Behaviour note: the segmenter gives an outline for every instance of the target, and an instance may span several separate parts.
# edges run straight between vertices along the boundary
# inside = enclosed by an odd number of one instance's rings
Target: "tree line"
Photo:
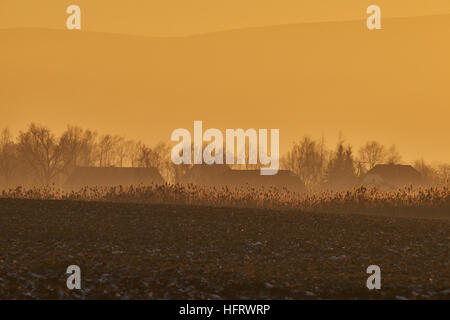
[[[9,129],[5,128],[0,133],[0,186],[7,187],[26,184],[30,185],[63,184],[66,178],[73,172],[76,167],[85,166],[108,167],[156,167],[167,182],[174,183],[189,169],[184,165],[178,166],[173,164],[170,159],[171,147],[163,142],[150,146],[140,141],[127,139],[121,136],[108,134],[99,134],[95,131],[71,125],[58,137],[47,127],[33,123],[24,131],[20,131],[17,137],[13,136]],[[344,188],[357,184],[358,179],[377,164],[386,163],[401,164],[402,158],[395,145],[387,147],[375,141],[369,141],[355,153],[351,145],[347,144],[341,139],[335,149],[328,149],[323,138],[318,141],[306,136],[297,142],[292,147],[280,160],[282,169],[287,169],[298,175],[305,183],[308,189],[315,190],[326,187],[335,188]],[[447,181],[450,170],[450,165],[431,166],[421,159],[414,162],[413,166],[432,183],[442,183]],[[253,165],[246,166],[236,165],[236,169],[255,169]]]
[[[402,161],[402,157],[395,145],[387,147],[376,141],[369,141],[359,148],[358,152],[354,152],[353,147],[342,139],[338,143],[335,149],[326,149],[323,137],[321,140],[313,140],[309,136],[305,136],[301,140],[294,144],[290,151],[280,160],[283,167],[290,170],[299,176],[305,183],[308,189],[315,190],[326,188],[337,189],[344,189],[356,185],[364,175],[378,164],[406,164]],[[450,164],[441,164],[433,166],[427,163],[422,159],[418,159],[411,164],[422,176],[429,184],[439,184],[448,183],[450,168]]]
[[[130,140],[118,135],[104,134],[100,135],[95,131],[75,126],[69,126],[60,136],[56,136],[48,127],[32,123],[25,131],[20,131],[17,137],[13,137],[9,129],[3,129],[0,134],[0,185],[7,186],[12,186],[20,184],[37,185],[45,185],[53,183],[60,184],[73,172],[76,167],[88,166],[103,167],[156,167],[167,181],[177,181],[181,168],[176,168],[170,161],[170,148],[166,143],[160,143],[151,147],[139,141]]]

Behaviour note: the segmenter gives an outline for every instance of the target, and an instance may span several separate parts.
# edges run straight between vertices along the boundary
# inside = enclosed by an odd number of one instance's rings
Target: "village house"
[[[388,164],[379,164],[367,172],[365,176],[363,177],[362,184],[368,186],[374,186],[383,189],[391,189],[398,188],[411,185],[423,185],[425,182],[423,178],[419,172],[410,165]]]
[[[126,186],[144,184],[142,185],[158,184],[162,184],[165,182],[156,168],[142,168],[120,167],[77,167],[74,171],[68,178],[65,184],[65,188],[70,189],[78,189],[87,186],[120,186],[118,185]]]
[[[303,192],[306,190],[304,184],[298,176],[287,170],[279,170],[277,174],[266,176],[260,174],[260,170],[234,170],[226,165],[219,165],[215,164],[211,165],[195,165],[185,174],[179,182],[183,184],[188,184],[188,183],[213,187],[225,187],[225,186],[233,188],[246,186],[255,188],[262,187],[266,188],[275,187],[282,190],[284,188],[296,192]]]

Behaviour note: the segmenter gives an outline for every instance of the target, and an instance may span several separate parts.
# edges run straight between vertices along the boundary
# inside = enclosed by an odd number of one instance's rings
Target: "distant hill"
[[[291,141],[307,133],[317,136],[336,137],[341,129],[350,142],[359,144],[368,139],[376,139],[386,143],[398,143],[401,152],[409,158],[423,156],[450,162],[450,149],[438,147],[450,139],[448,127],[450,95],[449,85],[450,69],[450,16],[440,16],[383,20],[383,31],[367,31],[364,21],[300,24],[246,29],[187,37],[157,38],[71,31],[57,31],[41,29],[13,29],[0,31],[0,124],[22,129],[30,121],[40,122],[61,131],[68,122],[98,129],[103,132],[122,133],[134,138],[140,137],[151,143],[161,140],[168,140],[173,129],[180,127],[192,128],[192,120],[203,120],[206,127],[280,128],[283,151],[289,146]]]

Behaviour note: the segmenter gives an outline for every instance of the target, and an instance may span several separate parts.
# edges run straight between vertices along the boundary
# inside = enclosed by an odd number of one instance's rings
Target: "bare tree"
[[[140,142],[137,142],[133,140],[126,140],[125,138],[116,136],[115,139],[116,139],[114,149],[114,155],[116,159],[117,166],[121,167],[128,166],[134,167],[139,165],[139,158],[142,154],[142,149],[146,146]]]
[[[443,185],[447,185],[448,187],[450,180],[450,164],[439,164],[437,167],[436,171],[437,173],[437,184]]]
[[[310,137],[306,136],[298,143],[295,143],[293,147],[282,160],[282,166],[287,169],[298,175],[309,189],[314,189],[321,183],[324,176],[326,165],[326,152],[324,146],[324,140],[318,141],[313,141]]]
[[[396,145],[394,144],[387,150],[386,155],[386,162],[390,164],[398,164],[400,163],[402,158],[400,154],[397,149]]]
[[[143,143],[139,141],[129,140],[126,145],[126,148],[129,162],[131,167],[139,167],[139,161],[141,149],[144,145]]]
[[[141,167],[147,168],[154,167],[158,167],[159,161],[160,161],[159,156],[156,151],[144,144],[143,143],[140,147],[138,159],[138,166]]]
[[[96,153],[97,147],[97,131],[85,130],[83,134],[81,149],[78,160],[77,165],[82,166],[93,166],[98,159],[98,154]]]
[[[379,143],[375,141],[368,141],[364,146],[360,148],[359,153],[361,162],[367,166],[370,171],[375,165],[380,164],[384,162],[386,158],[386,154],[385,147]]]
[[[90,166],[94,163],[95,157],[94,153],[95,145],[96,133],[89,130],[84,131],[82,128],[74,126],[69,126],[62,134],[59,142],[61,150],[61,154],[64,166],[62,171],[66,174],[70,174],[76,166]]]
[[[326,172],[326,181],[328,186],[335,189],[343,189],[348,188],[354,185],[357,180],[355,164],[354,160],[351,146],[344,147],[344,142],[345,141],[341,140],[338,145],[336,151],[333,155],[329,163]]]
[[[138,166],[138,157],[139,159],[141,149],[143,145],[142,143],[131,140],[127,140],[123,137],[117,136],[113,137],[112,163],[119,167],[131,166],[132,167]]]
[[[26,132],[20,132],[18,142],[18,149],[21,155],[32,170],[39,183],[46,184],[51,183],[58,173],[60,173],[63,167],[63,163],[61,153],[61,149],[55,135],[46,127],[37,125],[32,123]]]
[[[156,145],[155,147],[151,148],[143,144],[140,146],[140,150],[138,159],[138,163],[139,167],[145,167],[147,168],[152,167],[157,168],[161,175],[166,181],[171,182],[176,182],[178,172],[182,166],[174,165],[171,160],[171,151],[170,146],[166,144],[161,142]]]
[[[126,143],[127,141],[122,137],[116,136],[113,148],[113,155],[115,159],[116,160],[113,160],[118,167],[123,167],[126,161],[127,157]]]
[[[175,182],[176,176],[176,165],[172,163],[171,156],[171,149],[169,145],[165,143],[161,142],[154,147],[154,150],[158,156],[158,164],[157,168],[164,179],[169,182]]]
[[[82,147],[83,141],[83,130],[79,127],[69,126],[65,132],[61,136],[60,140],[61,156],[64,164],[63,169],[64,174],[70,174],[75,167],[79,164],[79,159]]]
[[[99,167],[108,167],[113,166],[117,164],[120,164],[120,160],[117,153],[117,147],[122,142],[123,138],[119,136],[113,136],[108,134],[101,136],[98,144],[99,156]]]
[[[14,172],[17,167],[18,163],[17,150],[16,145],[14,144],[12,136],[8,128],[4,128],[0,134],[0,176],[2,176],[5,182],[6,186],[10,186],[11,180],[13,176]]]
[[[415,161],[414,160],[413,166],[421,175],[428,183],[434,183],[436,179],[437,175],[437,171],[430,165],[427,164],[424,159],[419,159]]]

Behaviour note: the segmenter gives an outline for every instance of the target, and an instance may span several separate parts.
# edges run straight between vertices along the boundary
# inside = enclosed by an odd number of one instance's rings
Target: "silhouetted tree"
[[[138,159],[138,166],[141,167],[148,168],[153,167],[157,167],[159,162],[159,155],[151,148],[144,144],[140,146],[140,147]]]
[[[139,167],[153,167],[157,168],[161,175],[166,181],[175,182],[176,176],[176,166],[172,163],[171,158],[171,149],[167,144],[160,142],[155,147],[151,148],[145,145],[146,144],[141,145],[138,159],[138,163]]]
[[[308,189],[315,189],[322,181],[324,176],[326,165],[326,153],[323,138],[320,142],[313,141],[310,137],[306,136],[299,142],[295,143],[291,150],[283,157],[281,163],[284,168],[291,171],[299,176],[303,181]]]
[[[437,167],[436,171],[437,173],[437,179],[436,183],[438,184],[445,185],[449,186],[450,178],[450,165],[448,164],[439,164]]]
[[[98,135],[96,131],[85,130],[83,134],[81,149],[77,165],[82,166],[93,166],[98,159],[98,154],[96,153],[97,145],[97,137]]]
[[[326,173],[326,181],[329,187],[340,189],[343,188],[348,188],[356,183],[356,174],[355,165],[353,157],[351,145],[345,148],[342,141],[340,141],[336,151],[332,157],[328,165]]]
[[[101,136],[98,143],[99,167],[107,167],[114,166],[118,164],[120,160],[117,155],[117,147],[122,142],[123,138],[119,136],[113,136],[109,134]]]
[[[33,171],[34,174],[38,182],[44,184],[48,184],[63,170],[63,165],[61,149],[57,139],[53,133],[46,127],[34,124],[31,124],[26,132],[20,132],[18,142],[18,149],[20,154]]]
[[[366,143],[363,147],[361,147],[359,151],[360,159],[363,164],[367,166],[367,169],[372,169],[375,165],[380,164],[384,162],[386,158],[386,151],[384,146],[379,143],[375,141],[371,141]]]
[[[11,180],[14,174],[15,169],[17,168],[18,164],[17,148],[13,141],[13,138],[9,130],[10,129],[5,128],[0,134],[0,176],[2,176],[6,185],[6,186],[10,186]]]
[[[432,183],[435,179],[437,174],[436,170],[430,165],[427,164],[424,159],[419,159],[414,162],[413,166],[422,176],[428,183]]]
[[[387,151],[386,154],[386,162],[389,164],[398,164],[400,163],[402,158],[400,154],[397,149],[396,145],[393,144]]]
[[[114,144],[113,153],[113,157],[116,157],[113,161],[114,164],[119,167],[123,167],[128,157],[127,154],[127,148],[126,150],[127,145],[127,141],[122,137],[117,136]]]
[[[63,168],[62,172],[68,176],[76,166],[92,166],[95,161],[95,155],[94,155],[96,144],[96,133],[86,129],[86,131],[79,127],[75,126],[69,126],[62,134],[59,142],[63,164]]]

